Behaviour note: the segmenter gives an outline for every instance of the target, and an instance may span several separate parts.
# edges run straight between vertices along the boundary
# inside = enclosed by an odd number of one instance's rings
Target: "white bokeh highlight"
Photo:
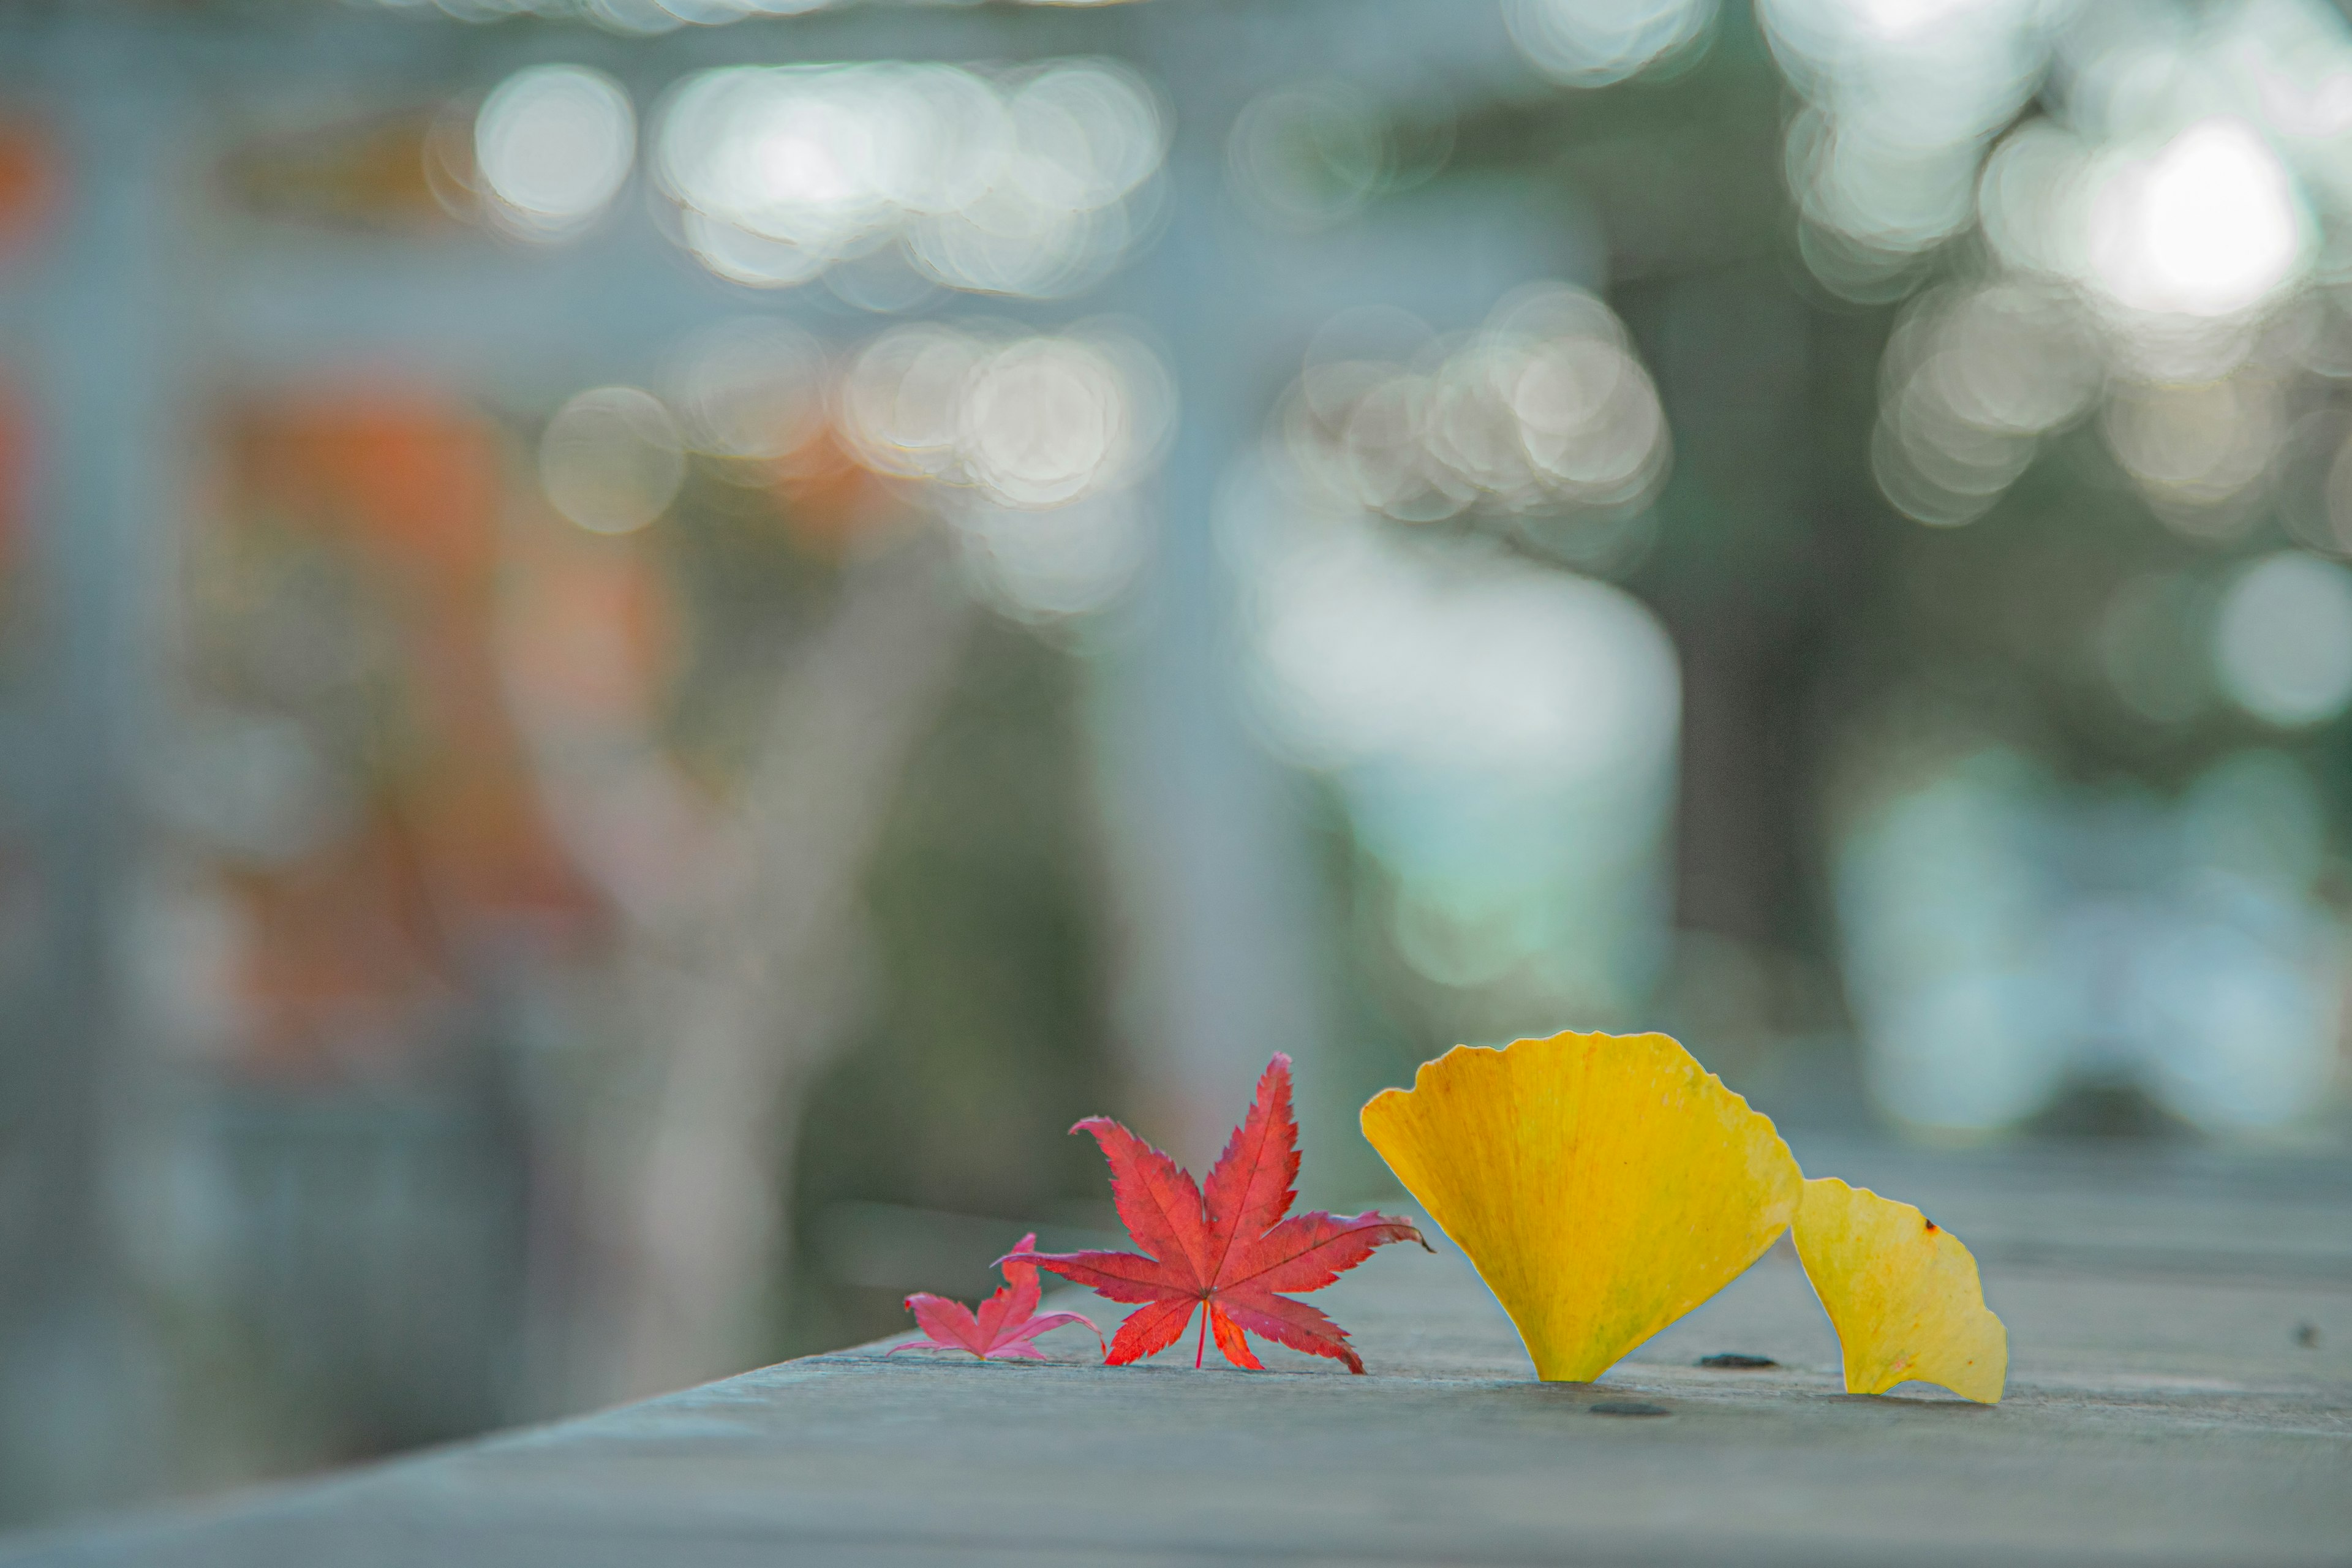
[[[530,67],[507,79],[486,98],[474,121],[475,166],[488,211],[502,227],[523,238],[552,242],[572,238],[592,226],[605,213],[626,181],[635,160],[636,121],[631,100],[620,85],[601,72],[572,64]]]

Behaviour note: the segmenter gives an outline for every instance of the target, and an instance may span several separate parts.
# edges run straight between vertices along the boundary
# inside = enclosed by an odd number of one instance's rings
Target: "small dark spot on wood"
[[[2297,1325],[2294,1332],[2294,1342],[2300,1347],[2306,1349],[2316,1349],[2320,1343],[2321,1334],[2317,1325],[2308,1322],[2302,1322]]]
[[[1632,1400],[1603,1400],[1593,1405],[1589,1408],[1596,1415],[1618,1416],[1665,1416],[1672,1414],[1666,1406],[1652,1403]]]
[[[1703,1368],[1720,1370],[1753,1370],[1777,1367],[1780,1364],[1774,1358],[1740,1352],[1719,1352],[1701,1357],[1696,1364]]]

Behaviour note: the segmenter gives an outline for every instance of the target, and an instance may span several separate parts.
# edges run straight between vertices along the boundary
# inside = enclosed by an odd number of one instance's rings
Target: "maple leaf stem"
[[[1201,1321],[1201,1329],[1199,1338],[1196,1343],[1196,1370],[1202,1368],[1211,1307],[1203,1301]]]

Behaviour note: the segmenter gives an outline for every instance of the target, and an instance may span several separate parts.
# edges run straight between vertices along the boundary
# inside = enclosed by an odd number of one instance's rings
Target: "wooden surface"
[[[1475,1563],[2352,1563],[2352,1163],[2037,1154],[1940,1158],[1799,1143],[1805,1163],[1916,1201],[1974,1247],[2013,1346],[2008,1399],[1986,1409],[1919,1390],[1874,1400],[1840,1393],[1835,1340],[1785,1247],[1593,1385],[1537,1384],[1511,1329],[1459,1255],[1391,1248],[1318,1299],[1354,1331],[1371,1373],[1360,1379],[1277,1350],[1265,1373],[1193,1370],[1187,1353],[1140,1368],[996,1363],[853,1351],[800,1360],[641,1405],[187,1512],[0,1545],[8,1564],[657,1565],[1272,1562]],[[1719,1351],[1774,1357],[1777,1369],[1715,1372],[1694,1363]],[[1076,1359],[1083,1331],[1047,1343]]]

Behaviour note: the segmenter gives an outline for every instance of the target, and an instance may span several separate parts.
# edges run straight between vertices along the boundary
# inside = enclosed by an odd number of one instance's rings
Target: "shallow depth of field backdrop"
[[[1098,1159],[1068,1123],[1107,1110],[1198,1167],[1273,1049],[1298,1058],[1310,1201],[1394,1195],[1352,1110],[1444,1047],[1568,1027],[1664,1027],[1792,1131],[1950,1141],[2306,1146],[2344,1141],[2346,931],[2352,901],[2352,27],[2320,0],[2175,5],[2014,0],[1169,0],[1097,6],[669,0],[12,0],[0,5],[0,1523],[294,1473],[597,1405],[892,1331],[909,1289],[971,1295],[1024,1227],[1063,1243],[1108,1226]]]

